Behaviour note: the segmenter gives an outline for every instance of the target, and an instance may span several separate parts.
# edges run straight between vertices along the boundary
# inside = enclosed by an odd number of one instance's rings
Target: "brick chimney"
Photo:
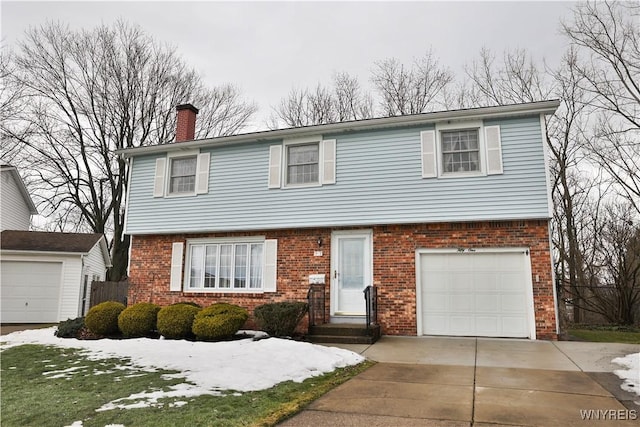
[[[181,104],[176,107],[177,115],[177,121],[175,142],[180,142],[193,140],[195,136],[195,131],[196,117],[199,111],[197,108],[190,104]]]

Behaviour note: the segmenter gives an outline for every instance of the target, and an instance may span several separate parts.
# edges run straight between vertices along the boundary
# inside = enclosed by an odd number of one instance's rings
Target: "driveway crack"
[[[476,389],[476,380],[477,366],[478,344],[478,340],[479,339],[475,338],[474,366],[473,377],[473,386],[472,401],[472,405],[471,424],[470,422],[471,427],[473,427],[475,420],[475,411]]]

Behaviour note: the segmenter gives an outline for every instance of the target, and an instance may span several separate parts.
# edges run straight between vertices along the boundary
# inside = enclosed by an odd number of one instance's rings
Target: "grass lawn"
[[[595,342],[612,342],[619,343],[640,344],[640,330],[632,328],[604,327],[593,327],[591,328],[583,328],[569,329],[569,334],[572,336],[581,340]]]
[[[81,420],[84,427],[118,424],[126,426],[254,426],[273,425],[300,410],[306,405],[331,389],[371,366],[372,362],[365,362],[357,366],[340,369],[322,376],[308,379],[302,383],[286,382],[267,390],[244,393],[225,392],[225,396],[201,396],[190,398],[162,398],[152,407],[95,411],[105,404],[141,391],[168,390],[170,386],[183,383],[183,379],[167,377],[170,371],[147,372],[128,367],[122,370],[122,361],[118,359],[92,361],[81,355],[78,350],[36,345],[23,345],[4,350],[1,354],[1,408],[0,423],[3,427],[48,426],[63,427]]]

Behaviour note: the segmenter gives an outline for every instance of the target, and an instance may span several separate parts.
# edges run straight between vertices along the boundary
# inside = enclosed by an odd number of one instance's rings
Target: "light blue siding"
[[[277,228],[363,225],[428,222],[548,218],[547,193],[542,137],[538,115],[533,117],[485,121],[485,125],[500,125],[504,174],[478,177],[426,179],[421,178],[421,154],[420,131],[434,128],[427,126],[378,131],[355,132],[348,134],[322,135],[337,140],[336,184],[308,188],[267,189],[269,146],[280,141],[221,146],[211,149],[211,163],[208,194],[188,197],[153,198],[153,181],[156,155],[136,157],[132,173],[127,228],[128,234],[142,234],[273,229]]]

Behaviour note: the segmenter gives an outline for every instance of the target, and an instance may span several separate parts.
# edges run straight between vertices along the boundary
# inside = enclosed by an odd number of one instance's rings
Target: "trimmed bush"
[[[118,315],[127,307],[119,302],[109,301],[98,304],[90,309],[85,318],[85,326],[92,332],[99,335],[111,335],[119,333],[118,324]]]
[[[118,327],[125,337],[133,338],[136,337],[149,337],[153,336],[157,329],[157,315],[160,309],[158,305],[144,302],[132,305],[121,312],[118,317]]]
[[[184,339],[195,338],[192,329],[194,318],[201,309],[192,303],[177,303],[163,308],[158,312],[157,319],[157,328],[159,333],[166,338],[171,339]]]
[[[217,303],[201,310],[195,317],[192,328],[192,332],[196,335],[197,339],[206,341],[219,340],[231,337],[241,328],[248,318],[248,312],[243,308],[236,305],[225,303]]]
[[[280,302],[276,303],[270,303],[255,307],[254,314],[257,324],[262,331],[266,332],[270,335],[276,337],[289,337],[293,335],[298,324],[304,316],[308,308],[307,303],[301,302]]]
[[[74,319],[68,319],[59,323],[57,330],[55,333],[55,335],[61,338],[77,338],[81,330],[84,326],[84,317],[79,317]]]

